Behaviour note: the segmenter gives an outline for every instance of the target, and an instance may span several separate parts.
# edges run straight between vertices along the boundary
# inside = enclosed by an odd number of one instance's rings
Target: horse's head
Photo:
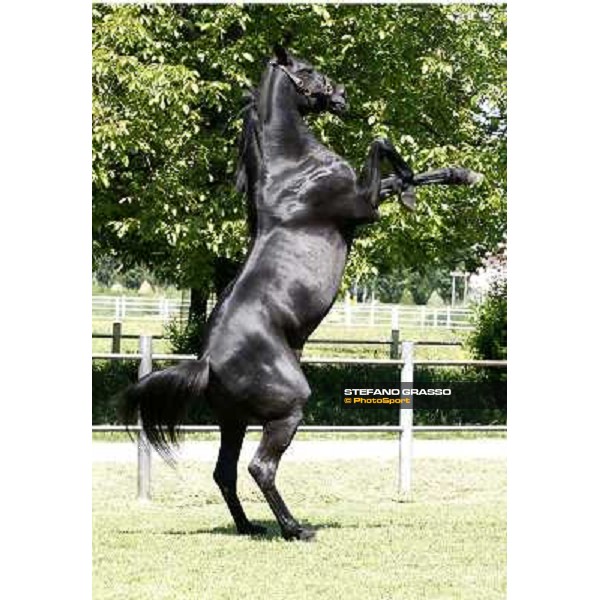
[[[334,83],[326,76],[315,69],[310,63],[293,56],[281,46],[277,45],[274,49],[275,57],[269,63],[274,67],[281,69],[291,81],[295,90],[298,107],[301,113],[329,111],[338,114],[344,111],[347,106],[345,89],[343,85]]]

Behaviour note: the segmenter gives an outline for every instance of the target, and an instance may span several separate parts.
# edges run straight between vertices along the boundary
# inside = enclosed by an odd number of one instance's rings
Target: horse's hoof
[[[249,522],[248,524],[242,527],[238,528],[238,533],[241,535],[263,535],[267,533],[267,528],[263,526],[255,524]]]
[[[301,529],[299,535],[298,539],[304,541],[312,541],[316,536],[316,531],[313,529],[307,527]]]
[[[308,527],[300,527],[292,531],[283,532],[283,537],[287,540],[292,540],[311,541],[315,538],[316,534],[315,530]]]

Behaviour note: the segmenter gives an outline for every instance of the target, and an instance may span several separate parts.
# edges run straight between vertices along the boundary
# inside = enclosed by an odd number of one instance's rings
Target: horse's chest
[[[302,183],[299,188],[299,195],[306,200],[317,204],[324,199],[328,199],[339,194],[345,194],[355,184],[355,174],[351,167],[346,163],[340,159],[330,159],[330,160],[312,165],[306,169]]]
[[[300,206],[318,206],[322,202],[338,195],[346,194],[355,186],[356,176],[350,165],[335,155],[320,156],[311,156],[299,163],[295,163],[292,168],[282,170],[271,178],[266,188],[267,203],[278,207],[290,209]]]

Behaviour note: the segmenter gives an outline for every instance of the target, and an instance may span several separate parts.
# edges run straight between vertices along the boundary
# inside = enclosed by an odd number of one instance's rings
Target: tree
[[[244,249],[244,206],[234,194],[232,180],[236,131],[225,129],[228,118],[248,81],[231,63],[248,60],[238,56],[219,65],[221,36],[244,20],[240,7],[225,7],[221,10],[194,8],[195,16],[204,20],[195,23],[183,18],[177,6],[117,6],[95,5],[93,12],[93,229],[96,258],[108,253],[116,254],[127,267],[143,261],[162,277],[192,289],[192,304],[198,314],[204,312],[215,257],[239,257]],[[232,80],[238,76],[239,93],[231,98]]]
[[[475,357],[479,359],[507,360],[507,279],[501,278],[494,281],[490,289],[476,311],[475,328],[469,337],[468,343]]]
[[[459,263],[472,270],[484,255],[500,241],[506,229],[506,17],[504,6],[476,5],[93,5],[93,233],[95,258],[113,254],[127,267],[142,261],[164,278],[196,290],[196,305],[201,305],[223,262],[236,263],[243,258],[247,244],[244,201],[233,192],[236,144],[242,118],[237,116],[246,88],[258,82],[272,43],[287,40],[292,51],[313,61],[316,67],[347,86],[351,108],[344,118],[326,114],[312,118],[312,127],[322,139],[360,169],[370,142],[377,135],[389,136],[416,171],[456,163],[484,173],[485,183],[471,190],[443,188],[419,190],[417,211],[410,215],[394,201],[383,206],[381,224],[364,229],[355,242],[345,281],[369,280],[377,273],[454,268]]]

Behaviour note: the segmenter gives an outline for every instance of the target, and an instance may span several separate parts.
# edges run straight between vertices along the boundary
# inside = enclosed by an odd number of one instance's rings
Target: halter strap
[[[280,64],[276,61],[273,60],[269,62],[273,67],[277,67],[283,71],[288,77],[292,82],[296,88],[299,92],[305,95],[310,95],[310,91],[306,87],[301,79],[295,75],[290,72],[286,66]]]
[[[305,85],[302,79],[290,72],[288,68],[284,65],[282,65],[275,60],[271,60],[270,65],[277,67],[283,71],[293,83],[297,90],[299,92],[307,96],[312,96],[313,92]],[[326,82],[324,96],[331,96],[333,89],[329,80],[325,77]]]

